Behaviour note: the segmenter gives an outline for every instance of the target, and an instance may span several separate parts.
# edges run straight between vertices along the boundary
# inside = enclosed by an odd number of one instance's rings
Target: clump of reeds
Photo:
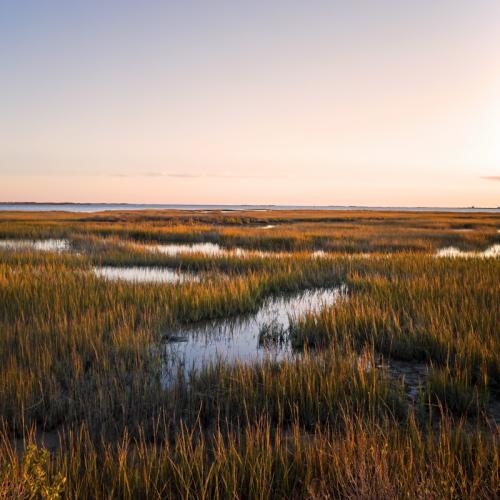
[[[500,492],[498,427],[479,418],[471,427],[470,416],[489,413],[500,387],[499,291],[500,259],[438,259],[422,254],[453,243],[466,249],[480,249],[497,240],[498,215],[379,213],[274,213],[210,214],[153,212],[136,214],[0,214],[0,238],[69,237],[72,243],[72,254],[0,251],[0,413],[5,424],[0,433],[0,496],[60,496],[66,498],[262,498],[391,497],[492,498]],[[218,363],[179,378],[167,388],[162,380],[161,333],[168,326],[255,311],[266,297],[311,287],[337,286],[346,281],[350,294],[331,307],[295,320],[286,334],[270,324],[262,333],[265,340],[288,338],[303,352],[293,358],[247,365]],[[106,282],[92,274],[93,264],[167,266],[193,271],[211,271],[210,278],[198,283],[154,285]],[[378,355],[433,364],[421,399],[433,410],[433,419],[417,418],[400,385],[376,366]],[[289,255],[242,256],[162,255],[145,250],[143,242],[193,242],[212,241],[227,247],[290,251]],[[50,431],[60,433],[61,441],[53,455],[46,454],[36,436]],[[336,253],[313,259],[313,248],[341,252],[397,252],[390,255],[355,256]],[[259,229],[265,221],[278,225],[271,232]],[[466,225],[474,232],[453,231]]]
[[[411,417],[401,426],[387,421],[383,426],[346,414],[341,433],[324,427],[305,434],[298,422],[293,422],[289,430],[277,429],[263,418],[243,430],[215,427],[207,436],[197,427],[182,426],[173,439],[156,438],[151,441],[141,436],[133,439],[126,433],[114,444],[104,443],[96,444],[84,426],[69,435],[65,445],[47,462],[44,455],[39,469],[26,468],[32,462],[31,456],[39,457],[41,452],[31,444],[28,455],[19,455],[4,447],[0,448],[0,458],[5,467],[0,471],[0,494],[10,498],[22,492],[33,496],[41,485],[58,486],[63,498],[252,498],[256,499],[287,498],[415,498],[495,498],[500,488],[500,463],[498,434],[486,435],[478,430],[466,432],[464,426],[443,418],[435,431],[421,430]]]
[[[221,362],[207,367],[199,373],[192,374],[189,379],[173,389],[174,394],[180,395],[179,400],[169,397],[172,402],[172,412],[181,415],[184,420],[201,419],[205,425],[218,421],[249,425],[264,416],[276,426],[287,426],[296,416],[301,423],[311,429],[318,425],[337,425],[344,413],[375,419],[390,415],[394,417],[404,415],[405,409],[401,393],[390,385],[381,372],[371,369],[358,362],[358,356],[354,353],[339,353],[329,350],[319,356],[310,357],[306,354],[299,359],[276,362],[268,360],[258,364],[229,366]]]
[[[487,411],[488,402],[490,397],[486,372],[481,376],[474,377],[469,367],[462,368],[458,367],[452,369],[448,366],[441,368],[433,368],[428,375],[426,382],[425,394],[426,400],[433,404],[441,406],[456,414],[463,415],[478,415]]]
[[[286,343],[288,336],[288,329],[280,322],[274,318],[270,321],[263,324],[259,331],[259,344],[263,346],[270,346],[270,347],[283,345]]]

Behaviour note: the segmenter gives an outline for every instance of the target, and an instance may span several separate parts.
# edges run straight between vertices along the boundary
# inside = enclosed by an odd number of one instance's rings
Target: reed
[[[427,252],[449,246],[456,246],[465,250],[484,249],[490,245],[500,242],[498,215],[485,213],[466,214],[452,213],[384,212],[356,211],[283,211],[224,213],[215,211],[207,214],[185,211],[148,211],[143,212],[122,212],[95,214],[69,214],[52,212],[31,214],[21,213],[0,213],[0,238],[29,238],[68,237],[83,235],[129,239],[140,242],[179,243],[212,242],[230,248],[239,247],[258,250],[287,251],[323,250],[337,252]],[[269,223],[276,226],[270,229],[264,229]]]
[[[500,400],[499,259],[439,259],[429,254],[451,243],[466,249],[480,249],[499,241],[497,215],[342,212],[195,213],[151,212],[100,214],[0,214],[0,238],[69,238],[72,249],[64,253],[0,250],[0,498],[303,498],[352,497],[493,498],[500,492],[498,414]],[[345,283],[349,292],[334,305],[295,320],[288,332],[276,331],[271,324],[261,332],[266,340],[291,341],[297,352],[292,359],[232,365],[220,361],[184,376],[182,369],[171,386],[163,382],[162,333],[172,326],[254,312],[267,297],[314,287],[338,286]],[[106,281],[92,274],[97,265],[166,267],[200,273],[201,281],[178,284],[144,284]],[[199,253],[170,256],[149,251],[143,243],[212,241],[228,248],[240,247],[267,252],[208,256]],[[393,360],[428,365],[420,396],[415,401],[408,398],[406,381],[380,366]],[[313,248],[333,251],[319,257],[311,255]],[[50,453],[45,452],[49,435],[55,439]]]
[[[352,417],[345,417],[343,434],[323,427],[304,435],[299,425],[293,424],[290,431],[275,430],[265,419],[244,430],[226,431],[216,427],[208,438],[193,428],[183,427],[172,441],[160,439],[151,442],[141,437],[133,440],[126,434],[113,445],[107,443],[96,445],[84,427],[69,435],[64,447],[51,458],[32,446],[22,459],[5,444],[0,450],[5,467],[0,473],[1,492],[12,497],[24,493],[26,497],[46,490],[59,492],[67,498],[307,498],[493,498],[498,494],[500,462],[497,432],[487,435],[479,431],[466,432],[463,426],[442,418],[434,432],[422,431],[411,418],[401,427],[387,423],[381,426]]]
[[[285,428],[296,419],[306,428],[312,430],[318,425],[327,425],[331,427],[338,425],[345,413],[372,420],[388,417],[400,417],[406,414],[401,392],[389,384],[382,374],[373,368],[375,364],[373,360],[360,362],[356,353],[340,353],[330,350],[320,356],[311,357],[307,355],[297,360],[279,362],[265,361],[259,364],[230,366],[220,363],[207,367],[200,373],[191,374],[188,380],[180,379],[173,391],[179,398],[168,397],[173,402],[171,413],[180,415],[184,422],[194,422],[198,419],[204,427],[210,428],[213,423],[228,422],[242,426],[247,426],[263,417],[275,426]]]
[[[500,312],[496,305],[499,295],[500,261],[496,259],[439,259],[425,256],[407,255],[388,258],[371,259],[367,262],[353,262],[348,283],[350,296],[333,307],[314,315],[308,315],[292,327],[292,340],[296,346],[324,346],[332,343],[353,345],[361,348],[365,345],[374,345],[379,352],[404,360],[431,361],[441,365],[448,364],[459,367],[471,367],[474,379],[481,378],[484,369],[494,384],[499,383],[500,351],[499,338],[497,334],[500,321]]]

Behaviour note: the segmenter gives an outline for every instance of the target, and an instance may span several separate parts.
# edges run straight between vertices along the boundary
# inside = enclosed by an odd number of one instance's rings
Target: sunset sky
[[[248,203],[413,206],[500,206],[500,0],[348,1],[102,1],[0,0],[0,201],[43,201],[231,204]]]

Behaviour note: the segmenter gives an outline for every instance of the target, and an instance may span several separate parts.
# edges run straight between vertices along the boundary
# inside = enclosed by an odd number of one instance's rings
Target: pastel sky
[[[399,206],[500,206],[500,0],[226,1],[0,0],[0,201],[68,201],[83,202],[345,204]]]

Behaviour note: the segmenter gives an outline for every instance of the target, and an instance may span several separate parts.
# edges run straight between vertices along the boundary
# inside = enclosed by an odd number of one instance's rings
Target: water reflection
[[[166,340],[164,351],[164,369],[165,382],[168,383],[175,375],[177,367],[181,366],[187,374],[191,369],[199,369],[205,364],[222,360],[228,362],[249,362],[264,358],[281,359],[292,352],[288,342],[270,346],[261,345],[259,341],[259,333],[270,325],[279,326],[282,331],[288,331],[291,320],[309,312],[318,312],[322,307],[332,305],[342,295],[346,293],[346,287],[339,288],[310,290],[284,297],[268,299],[256,313],[248,315],[184,326],[163,332]]]
[[[175,256],[179,254],[186,254],[198,253],[209,256],[219,255],[225,252],[227,252],[217,244],[206,242],[208,243],[180,244],[169,244],[147,245],[146,248],[151,251],[157,252],[171,256]]]
[[[118,267],[105,266],[92,268],[96,276],[112,281],[125,281],[135,283],[182,283],[190,281],[199,281],[199,277],[191,274],[165,268],[149,267]]]
[[[29,250],[51,252],[61,252],[69,250],[70,245],[68,240],[64,239],[42,239],[38,240],[20,239],[8,239],[4,240],[0,240],[0,249],[17,250]]]
[[[453,257],[476,258],[492,258],[500,256],[500,244],[496,244],[481,252],[473,251],[463,251],[455,247],[449,247],[443,248],[437,251],[436,256],[439,257]]]
[[[176,256],[182,254],[201,254],[210,257],[221,257],[225,256],[246,257],[256,256],[261,257],[275,256],[276,257],[282,257],[286,255],[291,255],[290,253],[253,250],[249,250],[238,247],[232,248],[225,248],[213,243],[196,243],[192,244],[167,244],[145,245],[146,249],[152,252],[157,252],[172,256]]]

